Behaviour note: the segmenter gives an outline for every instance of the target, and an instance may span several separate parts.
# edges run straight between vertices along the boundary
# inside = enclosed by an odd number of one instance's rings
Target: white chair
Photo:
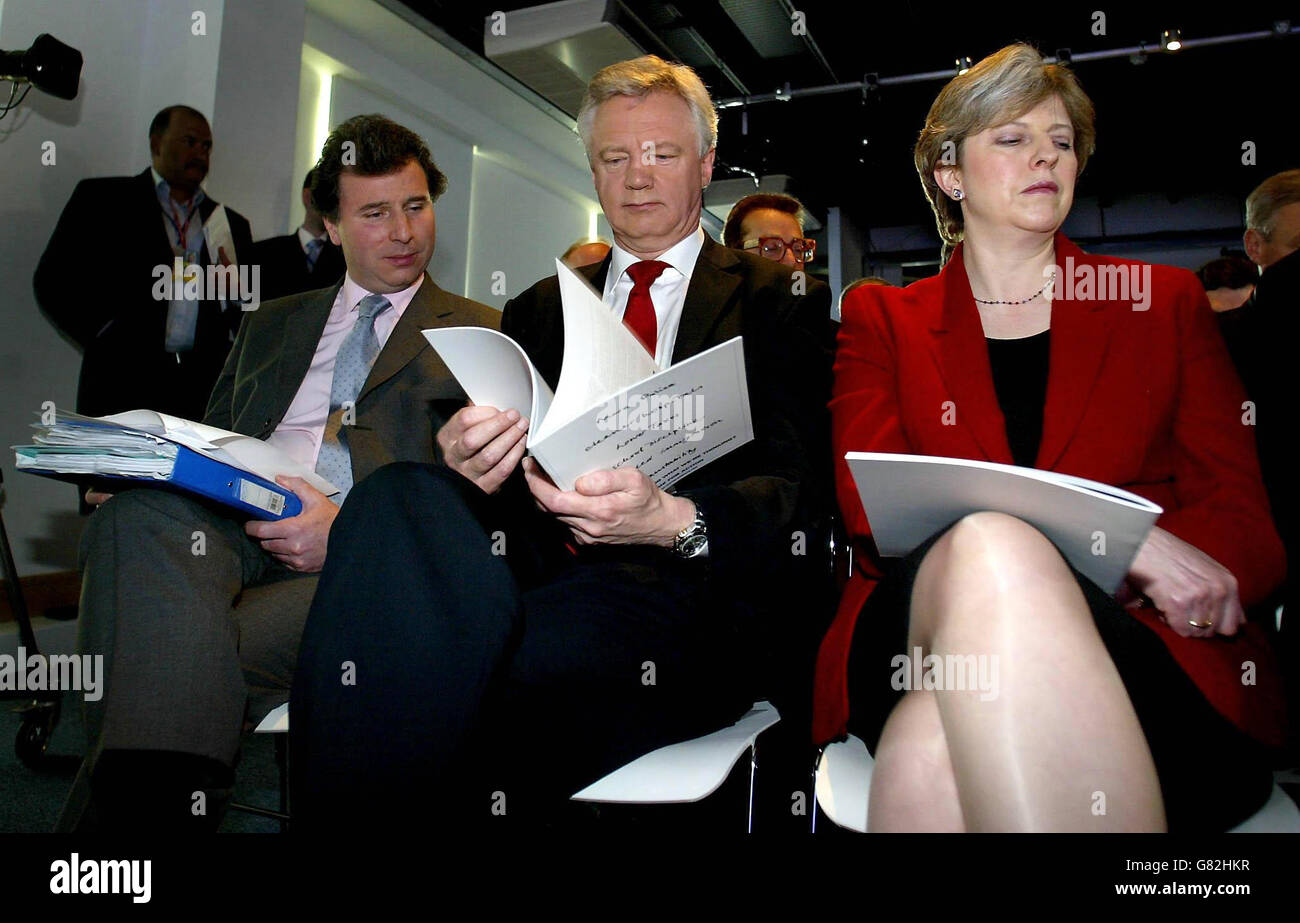
[[[844,741],[830,744],[822,752],[815,774],[815,801],[812,812],[812,825],[815,833],[818,807],[838,826],[865,833],[867,829],[869,792],[874,762],[863,742],[853,734]],[[1300,833],[1300,808],[1275,782],[1270,799],[1256,814],[1228,832],[1233,833]]]
[[[756,763],[757,736],[780,720],[778,710],[767,701],[760,701],[733,725],[708,735],[658,749],[637,759],[591,784],[573,796],[571,800],[604,803],[641,804],[689,803],[699,801],[716,791],[728,777],[745,751],[750,753],[748,829],[752,831],[753,798]],[[255,733],[287,734],[289,727],[288,702],[270,711],[255,729]],[[243,805],[231,806],[288,821],[287,791],[282,780],[280,813]],[[284,739],[277,738],[277,748]]]
[[[747,831],[752,832],[754,783],[757,766],[757,737],[765,730],[779,722],[779,712],[769,702],[760,701],[733,725],[708,735],[660,748],[625,765],[573,795],[571,800],[589,802],[631,804],[661,804],[697,802],[716,791],[728,777],[745,751],[750,752],[750,770]]]

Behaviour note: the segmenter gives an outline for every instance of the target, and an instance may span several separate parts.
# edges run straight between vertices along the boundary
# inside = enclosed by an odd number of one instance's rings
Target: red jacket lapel
[[[1058,275],[1052,309],[1050,362],[1043,431],[1035,467],[1051,470],[1059,463],[1081,421],[1096,383],[1119,312],[1132,309],[1130,305],[1100,299],[1096,283],[1098,260],[1085,253],[1058,231],[1055,244]],[[1084,289],[1074,277],[1081,268],[1084,275],[1091,274],[1094,284]]]
[[[940,312],[931,325],[941,373],[955,406],[956,424],[970,430],[989,461],[1011,464],[1013,460],[1006,435],[1004,418],[997,399],[981,321],[971,292],[962,257],[963,247],[959,246],[941,273],[943,303]],[[937,407],[936,412],[948,409]]]

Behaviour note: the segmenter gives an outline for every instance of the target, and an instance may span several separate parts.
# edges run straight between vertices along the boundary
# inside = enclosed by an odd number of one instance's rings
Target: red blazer
[[[1130,300],[1091,300],[1062,277],[1052,308],[1050,362],[1043,432],[1035,466],[1112,484],[1147,497],[1165,509],[1157,524],[1208,554],[1235,574],[1244,606],[1261,602],[1284,579],[1285,554],[1272,522],[1256,456],[1253,428],[1243,423],[1244,394],[1197,278],[1185,270],[1084,253],[1058,232],[1055,245],[1057,266],[1091,267],[1123,267],[1125,272],[1150,272],[1149,307],[1142,311]],[[941,274],[903,288],[861,287],[845,298],[830,404],[838,502],[859,561],[819,653],[813,731],[818,744],[843,736],[848,716],[846,669],[854,623],[879,574],[869,526],[843,455],[849,451],[912,453],[1013,463],[994,386],[982,328],[959,247]],[[1157,632],[1180,665],[1219,711],[1256,739],[1280,745],[1285,725],[1280,683],[1264,629],[1253,622],[1231,639],[1186,639],[1172,632],[1149,607],[1134,614]],[[1256,663],[1256,685],[1242,684],[1244,660]],[[947,400],[955,405],[956,425],[942,424]]]

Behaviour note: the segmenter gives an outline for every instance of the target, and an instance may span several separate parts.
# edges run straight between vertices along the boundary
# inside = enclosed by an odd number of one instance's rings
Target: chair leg
[[[280,811],[283,816],[280,822],[280,829],[282,833],[287,831],[289,820],[288,759],[287,734],[277,734],[275,742],[276,760],[280,778]]]
[[[757,741],[756,739],[750,749],[751,760],[750,761],[750,774],[748,808],[747,833],[752,835],[754,798],[757,761]]]
[[[810,799],[811,803],[810,811],[811,825],[810,833],[815,834],[817,826],[818,803],[817,798],[817,785],[822,755],[824,751],[824,748],[818,750],[811,773],[811,795]]]

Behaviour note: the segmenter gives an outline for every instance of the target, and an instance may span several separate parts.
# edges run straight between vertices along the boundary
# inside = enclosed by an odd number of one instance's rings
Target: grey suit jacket
[[[395,461],[440,462],[434,439],[437,430],[468,400],[464,392],[420,331],[429,327],[482,326],[499,329],[500,313],[493,308],[443,291],[427,276],[386,342],[357,398],[355,424],[344,426],[357,483],[381,466]],[[260,438],[267,438],[281,422],[307,373],[340,285],[266,302],[245,316],[223,371],[213,391],[204,423]]]

